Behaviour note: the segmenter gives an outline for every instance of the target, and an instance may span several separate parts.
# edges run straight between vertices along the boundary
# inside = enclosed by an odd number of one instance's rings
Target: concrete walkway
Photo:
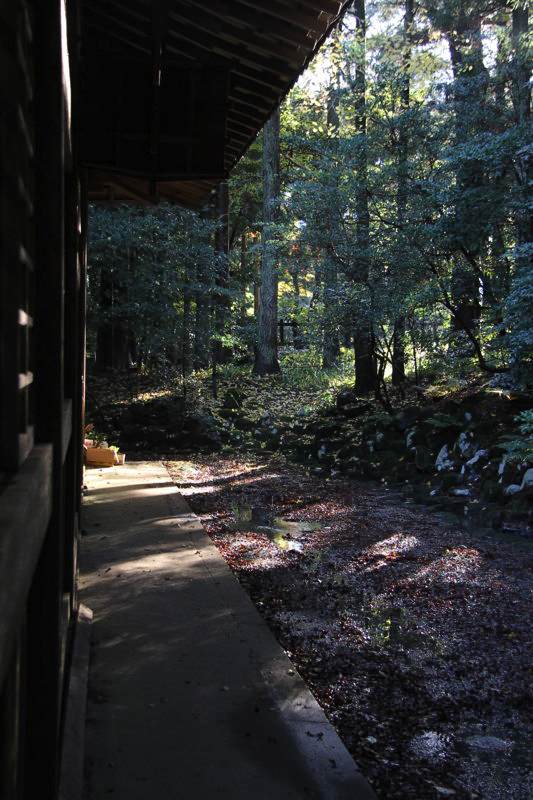
[[[174,485],[161,463],[138,463],[110,469],[87,471],[88,490],[83,519],[84,535],[81,558],[81,601],[94,610],[86,742],[86,798],[124,800],[200,800],[214,798],[237,800],[291,800],[322,798],[329,800],[370,800],[375,797],[308,689]]]

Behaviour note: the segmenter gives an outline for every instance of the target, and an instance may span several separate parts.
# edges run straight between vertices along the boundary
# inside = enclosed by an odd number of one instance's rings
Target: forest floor
[[[286,358],[282,377],[253,380],[244,368],[227,368],[219,383],[219,400],[211,398],[208,373],[183,384],[176,375],[89,376],[89,413],[97,431],[126,450],[127,457],[165,458],[171,475],[323,707],[381,800],[430,800],[449,797],[459,800],[529,800],[533,795],[533,719],[530,617],[533,559],[530,527],[518,535],[510,531],[463,524],[464,514],[437,514],[434,507],[415,505],[399,479],[379,483],[336,475],[313,462],[301,465],[288,460],[286,440],[303,443],[302,426],[322,425],[340,389],[351,384],[350,370],[328,377],[316,370],[306,354]],[[514,410],[495,422],[489,414],[485,423],[493,440],[512,428]],[[414,465],[408,466],[401,448],[394,463],[402,478],[416,479]],[[241,393],[238,426],[226,398]],[[277,429],[284,435],[274,448],[263,436]],[[437,387],[437,397],[450,397],[451,386]],[[365,420],[347,420],[356,432]],[[433,402],[430,387],[423,402]],[[465,396],[479,387],[466,386]],[[405,403],[420,403],[413,395]]]
[[[290,656],[382,800],[449,798],[495,800],[529,800],[533,795],[530,599],[533,582],[533,550],[527,540],[491,531],[465,530],[461,525],[443,521],[425,508],[407,507],[400,495],[379,485],[315,476],[278,456],[216,454],[166,462],[171,475]]]

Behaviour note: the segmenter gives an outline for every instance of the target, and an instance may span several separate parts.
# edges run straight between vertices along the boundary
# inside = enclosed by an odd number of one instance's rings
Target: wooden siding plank
[[[65,461],[72,436],[73,421],[72,414],[73,403],[71,399],[66,399],[63,405],[62,428],[62,459]]]
[[[52,505],[52,446],[48,444],[35,447],[19,471],[0,495],[0,585],[0,686],[9,665],[10,644],[19,622],[24,615],[26,602],[50,517]]]

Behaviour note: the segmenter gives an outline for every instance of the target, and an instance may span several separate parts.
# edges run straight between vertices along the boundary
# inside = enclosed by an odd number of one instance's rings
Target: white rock
[[[450,494],[454,496],[461,497],[469,497],[471,494],[470,489],[466,488],[455,488],[450,490]]]
[[[456,795],[456,794],[455,790],[449,789],[451,788],[444,787],[434,784],[433,785],[438,795],[442,796],[443,797],[451,797]]]
[[[464,455],[468,450],[470,446],[469,436],[466,432],[462,432],[459,437],[457,445],[462,455]]]
[[[480,459],[488,455],[488,451],[485,449],[480,449],[476,451],[473,457],[466,462],[466,467],[470,467],[477,463]]]
[[[466,740],[467,743],[470,747],[487,752],[500,752],[513,748],[513,742],[509,741],[493,736],[474,735]]]
[[[521,486],[517,484],[511,484],[504,489],[504,494],[507,496],[512,496],[520,492],[521,490]]]
[[[520,489],[522,490],[526,488],[533,488],[533,468],[528,468],[524,474],[521,485]]]
[[[427,731],[414,737],[410,743],[410,749],[420,757],[433,760],[443,760],[446,756],[448,745],[448,738],[437,732],[433,731]]]
[[[435,466],[439,472],[445,469],[450,469],[454,467],[453,461],[450,459],[448,447],[445,443],[442,447],[438,454],[435,462]]]

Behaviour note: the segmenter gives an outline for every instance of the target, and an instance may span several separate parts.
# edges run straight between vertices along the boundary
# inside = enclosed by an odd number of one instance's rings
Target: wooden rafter
[[[263,35],[247,33],[246,29],[228,23],[224,24],[211,14],[205,12],[201,13],[195,8],[180,4],[171,14],[172,20],[180,23],[181,30],[196,40],[199,34],[196,32],[201,31],[203,35],[208,34],[218,40],[221,47],[237,47],[248,53],[254,53],[261,58],[269,58],[290,67],[297,67],[300,60],[296,49],[277,40],[275,29],[267,31]]]
[[[256,33],[265,34],[275,29],[276,37],[293,46],[308,45],[310,35],[316,38],[321,34],[323,27],[318,22],[316,16],[306,15],[309,25],[302,24],[298,25],[291,21],[291,13],[285,9],[284,17],[271,10],[277,6],[281,8],[279,4],[270,2],[260,10],[252,8],[244,1],[232,0],[232,3],[222,2],[213,5],[210,11],[216,18],[229,19]],[[205,10],[205,3],[201,0],[183,0],[187,4]]]

